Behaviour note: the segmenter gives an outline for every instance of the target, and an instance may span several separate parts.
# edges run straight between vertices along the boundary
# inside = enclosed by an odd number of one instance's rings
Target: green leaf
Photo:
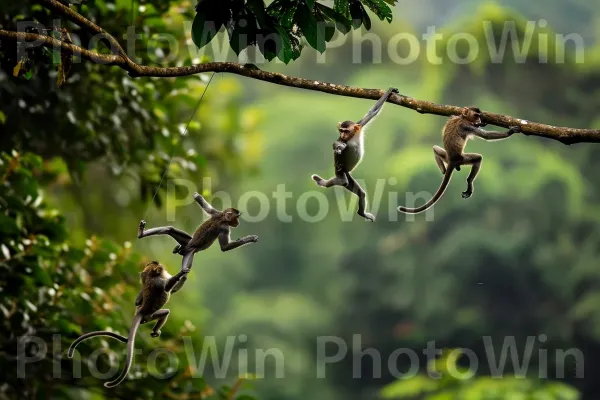
[[[357,1],[353,1],[350,5],[350,14],[352,21],[352,25],[354,29],[359,29],[362,24],[363,17],[362,12],[362,5]]]
[[[338,13],[346,17],[347,19],[350,15],[350,12],[349,1],[347,0],[334,0],[334,10]]]
[[[267,15],[265,11],[264,0],[248,0],[247,5],[248,8],[256,18],[260,26],[264,28],[267,24]]]
[[[350,11],[352,20],[352,24],[354,29],[358,29],[363,24],[367,30],[371,30],[371,21],[369,16],[367,12],[359,0],[352,0],[350,7]]]
[[[276,40],[274,40],[272,34],[270,37],[271,32],[264,30],[260,30],[258,33],[262,40],[257,40],[257,46],[266,59],[270,61],[277,56],[279,52],[278,49],[282,49],[283,45],[280,35],[276,35]]]
[[[230,46],[238,56],[242,50],[249,46],[256,44],[256,39],[258,31],[256,27],[256,20],[252,17],[246,14],[241,14],[235,23],[234,28],[230,34]]]
[[[0,124],[5,124],[6,122],[6,114],[5,116],[4,112],[0,111]]]
[[[267,9],[268,14],[275,18],[279,21],[281,25],[287,28],[292,28],[294,21],[294,16],[298,6],[298,0],[275,0]]]
[[[320,27],[312,12],[305,6],[300,6],[297,10],[295,16],[298,24],[309,44],[314,48],[321,53],[325,52],[326,46],[324,27]]]
[[[221,29],[223,22],[213,17],[215,15],[208,12],[210,8],[205,5],[207,3],[200,3],[197,8],[197,13],[194,19],[192,27],[192,39],[198,48],[202,48],[211,41],[219,30]]]
[[[348,33],[351,29],[351,21],[342,14],[326,6],[321,4],[316,5],[318,11],[326,18],[331,21],[336,23],[337,29],[344,34]]]
[[[308,5],[309,10],[313,10],[315,6],[315,0],[305,0],[307,7]]]
[[[316,13],[315,14],[315,18],[318,22],[318,27],[323,27],[324,37],[326,42],[328,42],[332,39],[334,35],[336,30],[334,24],[330,21],[325,19],[323,14],[320,12]]]
[[[275,25],[275,29],[276,29],[281,39],[281,43],[280,44],[281,48],[277,55],[278,58],[286,64],[287,64],[294,59],[294,53],[290,36],[287,31],[283,27],[279,25]]]
[[[392,10],[388,6],[384,0],[363,0],[364,4],[376,14],[379,19],[383,21],[384,19],[391,23],[393,17]]]
[[[362,5],[360,5],[363,17],[363,24],[367,30],[370,30],[371,28],[371,20],[367,12]]]

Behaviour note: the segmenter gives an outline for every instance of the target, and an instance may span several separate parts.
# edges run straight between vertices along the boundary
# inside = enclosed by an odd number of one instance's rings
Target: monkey
[[[185,232],[170,226],[153,228],[145,230],[146,223],[143,219],[138,226],[138,238],[142,238],[155,235],[167,235],[172,237],[178,243],[172,252],[183,256],[181,271],[186,273],[190,271],[195,253],[207,249],[218,239],[220,247],[223,252],[229,251],[250,243],[258,242],[258,236],[254,235],[247,236],[232,241],[230,235],[230,229],[239,226],[240,211],[234,208],[228,208],[223,211],[220,211],[214,208],[198,193],[194,193],[193,198],[202,208],[209,218],[199,226],[192,236]]]
[[[145,267],[141,275],[142,289],[135,299],[136,311],[127,337],[108,331],[98,331],[85,334],[81,336],[72,343],[68,350],[68,357],[72,358],[77,345],[83,341],[96,336],[108,336],[127,344],[127,354],[125,367],[121,373],[115,380],[104,383],[105,387],[110,388],[118,386],[126,377],[133,363],[135,338],[139,325],[152,321],[157,320],[150,335],[155,338],[161,335],[161,329],[167,320],[170,310],[161,308],[168,302],[171,293],[179,291],[187,279],[187,272],[181,271],[173,277],[168,273],[162,264],[157,261],[150,261]]]
[[[476,107],[464,107],[459,116],[451,116],[446,123],[442,132],[444,148],[433,146],[433,150],[436,163],[444,177],[437,191],[429,201],[417,208],[409,208],[402,206],[397,209],[401,212],[412,214],[423,212],[432,206],[441,198],[449,183],[454,170],[460,171],[461,165],[471,165],[471,170],[467,178],[467,189],[462,193],[462,197],[466,199],[472,196],[474,189],[474,182],[480,170],[483,157],[476,153],[463,153],[464,149],[469,139],[476,137],[489,141],[496,141],[505,139],[521,131],[520,126],[510,126],[507,132],[489,131],[480,128],[487,125],[482,122],[480,109]]]
[[[318,175],[314,174],[311,177],[316,183],[319,186],[327,188],[334,186],[342,186],[359,197],[359,206],[357,214],[369,221],[373,222],[375,218],[373,214],[366,212],[367,201],[366,197],[366,193],[350,173],[361,163],[364,153],[364,131],[368,124],[373,121],[391,95],[399,93],[398,89],[391,87],[385,93],[367,113],[362,119],[355,123],[349,120],[338,123],[339,138],[333,143],[335,176],[329,180],[325,180]]]

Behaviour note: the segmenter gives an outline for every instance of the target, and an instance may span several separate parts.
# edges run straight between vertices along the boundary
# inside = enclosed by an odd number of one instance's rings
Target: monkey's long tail
[[[90,338],[98,336],[107,336],[118,340],[124,343],[128,342],[126,337],[125,337],[109,331],[97,331],[85,334],[76,339],[71,345],[68,350],[68,357],[71,358],[73,357],[74,351],[77,345],[83,341]]]
[[[133,355],[135,342],[135,337],[139,326],[142,320],[142,315],[138,312],[134,317],[129,333],[127,340],[127,355],[126,360],[125,367],[119,376],[115,380],[108,382],[104,383],[104,387],[110,388],[114,387],[120,384],[126,377],[131,367],[133,359]]]
[[[444,193],[450,181],[453,172],[455,168],[455,165],[449,164],[443,179],[437,191],[431,199],[423,205],[419,207],[415,208],[409,208],[401,206],[397,209],[401,212],[409,214],[415,214],[420,213],[428,209],[436,203],[441,197]]]

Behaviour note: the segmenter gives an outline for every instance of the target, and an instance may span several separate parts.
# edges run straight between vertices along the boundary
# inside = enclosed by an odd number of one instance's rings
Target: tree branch
[[[113,55],[100,54],[47,36],[32,33],[14,32],[0,30],[0,37],[21,42],[32,42],[27,46],[34,46],[36,41],[42,46],[65,49],[90,61],[107,65],[117,66],[126,71],[133,77],[180,77],[209,72],[230,73],[279,85],[316,91],[342,96],[376,100],[384,94],[384,90],[362,88],[336,84],[263,71],[255,67],[232,62],[214,62],[182,67],[161,67],[140,65],[132,60],[113,36],[86,18],[56,0],[35,0],[50,9],[94,33],[103,35],[110,42]],[[568,145],[578,143],[600,143],[600,130],[560,127],[528,121],[505,115],[488,112],[482,112],[482,119],[486,123],[502,127],[519,126],[523,134],[552,139]],[[401,95],[392,94],[387,102],[417,111],[422,114],[431,114],[443,116],[459,115],[462,107],[450,105],[442,105]]]
[[[68,51],[75,55],[96,63],[108,65],[119,65],[125,63],[122,56],[96,53],[70,43],[67,43],[49,36],[32,33],[4,31],[0,29],[0,36],[20,43],[25,43],[27,47],[35,47],[36,43],[43,46],[55,49],[63,49]]]
[[[106,38],[112,46],[111,51],[116,50],[117,53],[126,57],[126,53],[118,41],[110,34],[102,28],[80,14],[58,1],[54,0],[35,0],[39,3],[49,9],[61,14],[72,22],[78,25],[86,28],[93,33],[100,34]]]

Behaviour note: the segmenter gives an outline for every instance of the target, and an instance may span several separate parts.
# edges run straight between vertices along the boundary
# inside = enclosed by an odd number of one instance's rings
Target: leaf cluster
[[[200,0],[196,8],[196,14],[192,28],[192,39],[199,48],[206,46],[223,27],[227,31],[231,48],[238,54],[249,46],[256,46],[268,61],[278,58],[286,64],[300,57],[305,41],[313,48],[322,53],[325,51],[327,42],[331,41],[337,31],[345,35],[352,29],[357,29],[364,26],[367,30],[371,28],[371,20],[367,10],[371,10],[379,19],[391,22],[392,18],[391,8],[398,0],[335,0],[332,8],[315,0],[275,0],[267,6],[263,0]]]

